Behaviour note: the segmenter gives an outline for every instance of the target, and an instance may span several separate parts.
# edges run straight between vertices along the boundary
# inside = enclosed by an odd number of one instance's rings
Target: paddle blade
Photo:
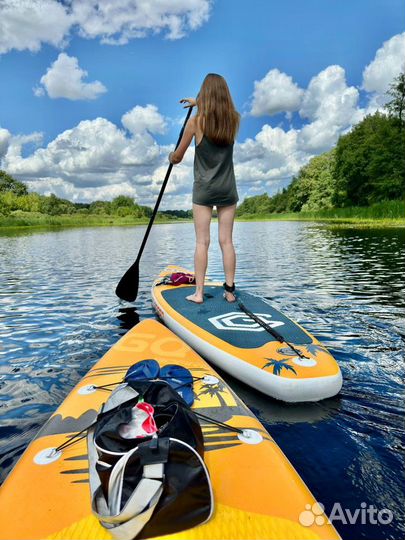
[[[115,291],[117,296],[123,300],[131,302],[135,301],[137,297],[139,284],[139,264],[137,260],[127,271],[123,276],[117,286]]]

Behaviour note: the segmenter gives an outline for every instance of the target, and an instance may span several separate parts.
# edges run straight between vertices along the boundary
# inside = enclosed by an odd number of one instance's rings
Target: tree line
[[[82,203],[72,202],[66,199],[60,198],[53,194],[48,196],[39,194],[34,192],[29,192],[25,184],[15,179],[4,171],[0,171],[0,213],[7,215],[16,210],[38,213],[55,216],[59,215],[88,214],[95,214],[112,215],[121,217],[132,216],[137,218],[150,217],[152,212],[149,207],[138,205],[133,198],[127,196],[121,195],[115,198],[111,201],[97,201],[90,203]]]
[[[150,218],[152,211],[150,207],[137,204],[134,199],[128,196],[120,195],[116,197],[111,201],[97,201],[90,203],[82,203],[72,202],[66,199],[60,198],[53,194],[48,196],[28,191],[26,184],[17,180],[4,171],[0,170],[0,214],[7,216],[16,211],[31,212],[54,216],[63,215],[106,215],[122,217],[130,216],[136,218]],[[159,212],[159,214],[165,215],[170,218],[189,218],[193,216],[191,210],[168,210]]]
[[[401,73],[390,86],[389,94],[391,98],[385,107],[386,111],[367,116],[348,133],[341,136],[333,149],[311,159],[298,173],[289,185],[280,192],[272,196],[265,194],[246,198],[238,208],[238,215],[315,211],[356,206],[366,206],[385,201],[403,199],[405,194],[405,140],[404,117],[405,93],[405,74]]]

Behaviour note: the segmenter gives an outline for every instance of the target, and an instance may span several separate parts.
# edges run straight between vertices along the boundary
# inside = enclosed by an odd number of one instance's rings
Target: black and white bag
[[[120,385],[111,395],[98,417],[94,427],[89,430],[87,439],[88,445],[91,495],[93,512],[114,537],[121,540],[138,539],[170,534],[193,527],[209,520],[213,511],[213,495],[209,474],[203,459],[203,436],[197,418],[191,409],[170,385],[162,381],[146,381]],[[119,426],[130,421],[132,409],[142,395],[143,400],[154,406],[154,417],[158,430],[156,434],[144,438],[128,439],[120,437]]]

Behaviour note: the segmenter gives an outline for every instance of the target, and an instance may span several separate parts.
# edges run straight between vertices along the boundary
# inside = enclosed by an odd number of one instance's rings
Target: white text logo
[[[221,330],[233,330],[255,332],[261,332],[266,330],[252,319],[243,313],[237,312],[231,312],[225,314],[219,315],[208,319],[215,327]],[[256,313],[255,315],[262,321],[267,324],[272,328],[276,328],[285,324],[280,321],[272,320],[271,315],[267,314]]]
[[[387,525],[391,523],[393,519],[393,512],[386,508],[378,510],[374,505],[368,505],[363,501],[358,509],[352,510],[342,507],[341,503],[334,503],[328,518],[324,513],[324,508],[323,504],[316,502],[312,506],[309,504],[305,505],[305,509],[299,516],[299,522],[304,526],[308,527],[314,524],[321,526],[326,523],[330,524],[338,522],[344,525],[350,524],[351,525],[358,523],[363,524],[378,524]]]

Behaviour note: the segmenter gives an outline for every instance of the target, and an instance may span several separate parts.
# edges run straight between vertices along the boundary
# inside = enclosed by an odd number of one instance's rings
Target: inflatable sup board
[[[342,384],[342,377],[340,369],[335,359],[320,342],[303,328],[270,305],[266,300],[243,291],[237,291],[237,296],[254,316],[273,328],[303,356],[300,356],[285,343],[281,343],[262,326],[240,309],[237,303],[228,303],[223,297],[224,290],[221,284],[207,280],[204,288],[205,300],[203,304],[196,304],[185,299],[192,292],[194,285],[173,286],[161,283],[174,272],[189,272],[183,268],[169,265],[152,285],[152,298],[154,307],[158,315],[167,326],[205,358],[236,378],[256,389],[272,397],[289,402],[316,401],[333,396],[340,391]]]
[[[160,365],[181,364],[201,379],[193,384],[195,396],[193,409],[230,426],[248,430],[256,436],[245,438],[239,434],[203,421],[202,426],[205,448],[204,459],[210,474],[214,496],[214,514],[208,522],[188,530],[163,537],[167,539],[338,539],[338,535],[295,470],[271,437],[259,422],[212,368],[206,363],[186,344],[156,320],[144,320],[123,336],[83,378],[42,428],[13,469],[0,490],[0,538],[5,539],[22,539],[101,540],[111,538],[110,533],[102,527],[91,511],[87,451],[86,443],[84,439],[62,450],[52,460],[48,449],[57,447],[93,422],[100,407],[110,394],[93,387],[109,384],[121,379],[132,364],[145,359],[156,359]]]

